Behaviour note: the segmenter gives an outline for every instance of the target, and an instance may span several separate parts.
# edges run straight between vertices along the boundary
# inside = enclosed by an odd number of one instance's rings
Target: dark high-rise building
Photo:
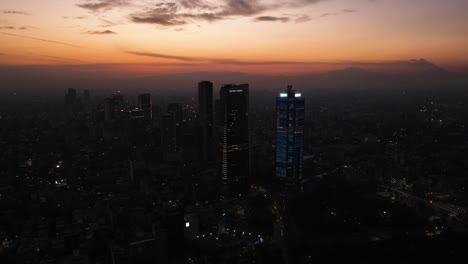
[[[222,107],[220,99],[216,99],[214,104],[215,120],[215,124],[218,126],[222,126],[224,122],[224,116],[223,107]]]
[[[170,103],[169,105],[168,103],[167,111],[168,113],[172,113],[175,115],[176,121],[179,124],[181,124],[183,120],[183,112],[182,105],[177,103]]]
[[[77,96],[76,90],[72,88],[70,88],[69,87],[68,92],[65,96],[65,102],[67,105],[74,104],[76,102]]]
[[[68,92],[65,96],[65,106],[68,114],[72,114],[72,113],[76,112],[77,104],[77,94],[75,89],[69,87]]]
[[[91,100],[90,90],[86,89],[84,90],[83,91],[83,101],[88,102]]]
[[[173,152],[177,151],[176,123],[176,119],[174,114],[172,113],[167,113],[162,116],[161,125],[161,139],[163,150],[166,152]]]
[[[182,141],[182,137],[183,109],[181,104],[175,103],[170,103],[167,108],[167,112],[175,116],[176,138],[177,149],[181,146]]]
[[[120,114],[125,107],[125,99],[123,95],[122,95],[119,90],[117,93],[112,96],[112,97],[114,101],[115,107],[115,111],[119,113],[117,114],[120,115]]]
[[[213,123],[213,83],[208,81],[203,81],[198,83],[198,109],[199,121],[201,122],[205,122],[211,124]]]
[[[115,115],[115,102],[114,98],[105,98],[104,101],[104,117],[106,121],[109,121],[114,119]]]
[[[214,160],[214,152],[213,131],[213,83],[207,81],[203,81],[198,83],[198,115],[199,131],[201,138],[199,145],[199,156],[201,161],[206,162]]]
[[[83,92],[83,98],[82,103],[84,107],[85,110],[88,111],[90,110],[91,103],[91,99],[90,90],[86,89]]]
[[[304,143],[304,129],[305,101],[301,93],[293,91],[292,86],[288,86],[286,91],[281,93],[276,102],[277,121],[276,134],[276,176],[285,184],[288,189],[299,190],[302,188]]]
[[[143,114],[145,118],[147,121],[151,121],[152,119],[152,99],[150,94],[140,94],[138,97],[138,106],[141,111],[143,111]]]
[[[249,110],[249,84],[241,85],[224,85],[220,91],[220,103],[222,108],[222,112],[224,116],[222,144],[222,181],[225,188],[223,196],[233,196],[239,194],[246,193],[249,188],[248,182],[249,168],[249,120],[248,116]]]

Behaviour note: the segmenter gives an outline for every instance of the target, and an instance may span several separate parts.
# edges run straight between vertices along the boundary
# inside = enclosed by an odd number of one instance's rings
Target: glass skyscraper
[[[276,133],[276,175],[286,186],[289,189],[302,190],[303,167],[304,145],[304,127],[305,105],[305,101],[301,93],[294,91],[291,86],[288,86],[286,91],[281,93],[276,101],[277,120]]]
[[[145,119],[149,121],[153,120],[152,119],[152,99],[150,94],[140,94],[138,97],[138,105],[141,112],[142,110]]]
[[[249,104],[249,84],[241,85],[224,85],[220,91],[220,97],[221,115],[223,116],[222,161],[222,180],[225,190],[223,196],[227,197],[245,193],[249,190],[248,182],[249,168],[249,124],[248,120]]]
[[[204,162],[211,162],[215,160],[215,151],[213,137],[214,132],[213,121],[213,83],[208,81],[203,81],[198,83],[198,116],[199,132],[201,136],[199,144],[199,152],[200,160]]]

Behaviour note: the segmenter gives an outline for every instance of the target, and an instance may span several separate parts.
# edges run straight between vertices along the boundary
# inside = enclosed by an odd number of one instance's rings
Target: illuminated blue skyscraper
[[[301,93],[292,90],[292,86],[288,86],[286,91],[281,93],[276,102],[277,115],[276,142],[276,176],[285,184],[288,189],[297,190],[302,190],[303,166],[304,144],[304,127],[305,105],[305,101]]]

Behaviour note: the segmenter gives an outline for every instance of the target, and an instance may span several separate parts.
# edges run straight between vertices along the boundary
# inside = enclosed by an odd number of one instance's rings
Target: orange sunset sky
[[[0,63],[1,67],[78,65],[89,66],[88,70],[138,72],[235,71],[269,74],[298,74],[308,72],[319,72],[350,65],[364,65],[384,71],[403,61],[422,58],[453,71],[467,71],[468,61],[468,0],[286,0],[282,1],[260,0],[173,0],[167,1],[121,0],[0,0]]]

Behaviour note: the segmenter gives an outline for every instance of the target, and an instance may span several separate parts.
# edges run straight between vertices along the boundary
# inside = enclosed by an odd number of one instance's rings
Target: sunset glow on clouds
[[[361,65],[371,68],[386,69],[402,64],[415,65],[408,60],[421,58],[455,71],[464,71],[468,61],[468,0],[441,1],[437,0],[288,0],[282,1],[260,0],[172,0],[168,1],[108,0],[1,0],[0,5],[0,64],[4,66],[33,65],[89,65],[100,70],[142,72],[236,71],[261,73],[290,74],[323,71],[350,65]]]

